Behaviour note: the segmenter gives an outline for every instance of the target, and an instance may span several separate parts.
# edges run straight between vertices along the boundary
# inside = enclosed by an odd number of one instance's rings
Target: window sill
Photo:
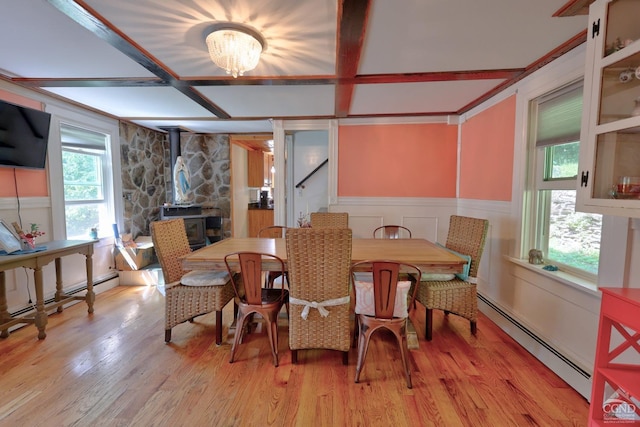
[[[549,271],[543,269],[544,265],[535,265],[528,263],[528,261],[507,256],[505,258],[510,262],[553,280],[589,294],[589,295],[600,296],[597,283],[591,281],[562,271]]]

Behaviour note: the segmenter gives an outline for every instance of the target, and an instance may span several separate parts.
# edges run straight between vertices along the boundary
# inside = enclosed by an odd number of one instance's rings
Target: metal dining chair
[[[289,293],[283,286],[279,289],[264,288],[262,259],[270,259],[280,266],[280,274],[284,274],[285,269],[283,260],[275,255],[253,252],[235,252],[225,256],[224,261],[234,289],[238,308],[235,335],[230,357],[230,363],[233,363],[238,346],[242,341],[245,331],[245,323],[255,313],[259,314],[267,324],[267,332],[271,347],[274,365],[278,367],[278,317],[283,305],[288,304]],[[239,268],[232,268],[230,261],[233,257],[238,259]],[[234,275],[239,270],[240,276]]]
[[[268,226],[263,228],[258,231],[257,237],[266,238],[282,238],[286,235],[287,226],[274,225]]]
[[[274,225],[262,228],[258,233],[257,237],[262,238],[283,238],[286,234],[287,226]],[[280,272],[274,271],[270,271],[267,276],[267,287],[272,288],[276,279],[279,277],[284,277],[288,284],[288,281],[286,270],[283,276]]]
[[[403,238],[412,238],[412,234],[410,230],[406,227],[398,225],[385,225],[379,227],[374,230],[373,235],[374,238],[396,239]]]
[[[355,309],[356,323],[354,335],[357,339],[358,356],[355,377],[355,383],[359,382],[370,340],[374,332],[380,329],[386,329],[392,332],[399,345],[408,389],[412,387],[411,376],[408,355],[409,351],[406,332],[409,309],[413,305],[420,282],[421,271],[417,266],[390,260],[370,260],[356,263],[351,267],[356,299]],[[364,268],[372,272],[373,282],[356,280],[355,271]],[[411,280],[398,281],[402,270],[402,276]]]

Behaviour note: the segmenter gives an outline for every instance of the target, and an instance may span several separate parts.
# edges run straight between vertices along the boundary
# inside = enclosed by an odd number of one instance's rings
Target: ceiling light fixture
[[[227,74],[231,74],[235,78],[255,68],[259,61],[261,53],[266,48],[266,42],[260,33],[250,27],[243,25],[229,22],[216,24],[209,27],[206,42],[211,59],[216,65],[225,70]]]

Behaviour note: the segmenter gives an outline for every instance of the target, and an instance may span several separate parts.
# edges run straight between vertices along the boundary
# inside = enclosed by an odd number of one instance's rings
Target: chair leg
[[[222,341],[222,331],[223,327],[222,322],[222,312],[223,311],[220,310],[216,311],[216,345],[221,345]]]
[[[298,350],[293,350],[292,348],[291,352],[291,356],[292,364],[297,364],[298,360],[297,356],[298,354]]]
[[[167,343],[171,341],[171,329],[166,329],[165,332],[165,342],[167,342]]]
[[[343,365],[348,365],[348,357],[349,353],[348,351],[344,351],[343,354]]]
[[[412,383],[410,369],[409,360],[408,356],[409,352],[406,334],[406,324],[400,332],[392,331],[396,337],[399,347],[400,345],[401,357],[407,383],[407,386],[410,390],[412,387]]]
[[[477,332],[477,322],[475,321],[470,321],[470,330],[472,335],[476,336]]]
[[[352,348],[357,348],[358,338],[359,334],[359,330],[358,315],[355,316],[354,328],[352,344]]]
[[[425,319],[425,338],[428,342],[432,340],[432,336],[433,314],[433,309],[426,308]]]
[[[273,359],[275,367],[278,367],[278,342],[277,319],[277,313],[274,318],[276,319],[272,318],[266,319],[269,324],[267,328],[268,338],[270,342]]]
[[[355,383],[359,383],[360,374],[365,360],[368,349],[370,337],[372,331],[370,329],[365,331],[364,329],[365,327],[360,323],[360,328],[358,342],[358,355],[357,359],[355,379]]]
[[[241,342],[244,332],[244,324],[246,323],[247,315],[245,314],[239,314],[236,321],[236,329],[234,338],[231,350],[229,363],[233,363],[235,357],[235,353],[238,347]]]

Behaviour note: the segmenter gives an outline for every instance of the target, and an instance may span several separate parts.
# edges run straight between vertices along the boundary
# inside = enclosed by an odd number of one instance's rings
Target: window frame
[[[573,142],[581,142],[579,137],[575,141],[567,140],[563,142],[558,141],[541,145],[537,144],[537,135],[539,112],[539,105],[547,100],[556,98],[578,87],[582,88],[584,83],[582,78],[550,90],[546,93],[529,100],[528,116],[529,130],[528,136],[529,156],[527,163],[529,182],[527,189],[528,197],[525,198],[524,223],[530,223],[522,239],[526,246],[542,250],[547,263],[549,241],[551,198],[543,195],[544,191],[563,190],[574,191],[576,195],[575,203],[577,203],[577,175],[572,177],[548,178],[545,174],[550,160],[546,156],[547,148]],[[567,273],[594,283],[598,282],[598,275],[571,265],[562,263],[556,260],[551,260],[551,262]],[[604,232],[604,215],[600,239],[600,258],[602,255],[602,240]]]
[[[64,124],[81,129],[106,135],[105,152],[102,165],[103,171],[103,194],[109,214],[113,218],[113,222],[121,226],[119,218],[123,218],[123,208],[122,197],[118,197],[122,192],[120,153],[119,125],[117,120],[112,119],[90,112],[56,103],[46,105],[46,111],[52,114],[51,128],[48,153],[49,183],[50,188],[53,240],[67,240],[66,227],[64,189],[64,182],[62,172],[62,148],[60,126]],[[111,228],[101,226],[98,230],[98,238],[113,238]]]

